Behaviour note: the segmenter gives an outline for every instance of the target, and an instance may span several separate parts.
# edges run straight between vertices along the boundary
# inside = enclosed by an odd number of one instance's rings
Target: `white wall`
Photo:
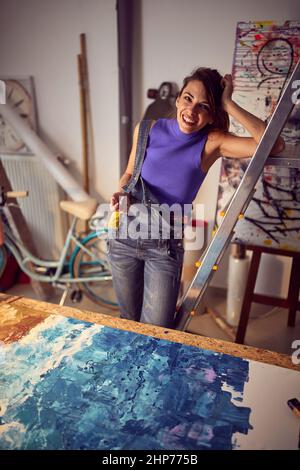
[[[93,133],[93,145],[90,166],[91,184],[101,199],[109,200],[112,189],[116,188],[119,176],[118,74],[117,57],[117,26],[115,6],[115,0],[0,0],[0,74],[4,76],[34,76],[38,110],[40,135],[52,148],[73,160],[75,165],[74,172],[80,182],[82,145],[81,134],[79,92],[77,73],[77,55],[80,51],[79,33],[86,33]]]
[[[142,0],[141,17],[141,38],[142,44],[140,48],[143,52],[140,72],[141,80],[139,103],[140,110],[144,110],[150,102],[146,97],[146,89],[158,87],[162,81],[175,81],[180,87],[184,77],[198,66],[216,67],[222,74],[231,73],[235,41],[236,25],[238,21],[261,20],[271,20],[280,21],[300,19],[299,0],[251,0],[208,0]],[[212,223],[215,213],[220,165],[219,160],[211,169],[198,195],[197,201],[205,204],[205,219]],[[227,263],[225,258],[222,262],[221,268],[215,276],[212,284],[222,286],[226,285],[227,269]],[[274,293],[286,292],[288,276],[274,278]]]

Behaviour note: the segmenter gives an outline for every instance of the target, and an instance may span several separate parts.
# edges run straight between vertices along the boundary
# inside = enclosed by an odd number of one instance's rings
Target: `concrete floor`
[[[293,351],[291,345],[294,340],[300,340],[300,312],[297,313],[296,324],[294,328],[287,327],[287,310],[285,309],[253,304],[246,334],[245,344],[261,348],[272,350],[290,355]],[[230,341],[229,336],[220,328],[209,314],[205,313],[201,315],[193,317],[188,327],[189,332],[196,334]],[[213,288],[209,287],[203,300],[205,306],[213,308],[219,315],[225,319],[226,315],[226,293],[223,289]],[[68,295],[64,305],[73,306],[87,310],[118,316],[118,311],[107,308],[97,305],[85,297],[77,304],[73,303]],[[16,295],[20,295],[31,298],[37,298],[30,285],[17,285],[7,291],[8,294]],[[49,301],[52,303],[59,303],[62,292],[58,290]]]
[[[297,312],[296,321],[296,326],[292,328],[287,326],[288,309],[257,304],[253,303],[252,306],[245,339],[245,344],[290,355],[294,351],[291,347],[293,340],[300,340],[300,311]],[[190,332],[216,338],[231,341],[228,336],[215,322],[208,313],[194,317],[190,323],[188,329]],[[212,308],[217,311],[222,318],[226,319],[226,290],[215,288],[208,288],[203,300],[205,305]]]

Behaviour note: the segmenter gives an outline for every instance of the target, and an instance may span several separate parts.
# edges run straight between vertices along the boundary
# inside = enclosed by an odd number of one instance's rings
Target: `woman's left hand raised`
[[[231,74],[227,74],[222,78],[221,83],[222,88],[223,86],[222,101],[222,106],[225,110],[226,112],[227,108],[227,105],[231,102],[232,98],[233,88],[233,82]]]

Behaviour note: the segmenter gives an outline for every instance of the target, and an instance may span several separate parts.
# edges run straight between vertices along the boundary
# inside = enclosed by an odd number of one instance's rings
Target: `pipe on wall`
[[[119,95],[120,151],[120,173],[123,174],[126,168],[131,148],[132,134],[132,70],[133,52],[134,4],[134,0],[116,0],[118,38],[118,57],[119,79]]]

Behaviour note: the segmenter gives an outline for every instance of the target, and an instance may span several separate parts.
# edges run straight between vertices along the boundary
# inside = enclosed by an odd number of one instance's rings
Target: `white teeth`
[[[188,117],[183,115],[183,120],[188,124],[195,124],[195,121],[192,119],[188,118]]]

